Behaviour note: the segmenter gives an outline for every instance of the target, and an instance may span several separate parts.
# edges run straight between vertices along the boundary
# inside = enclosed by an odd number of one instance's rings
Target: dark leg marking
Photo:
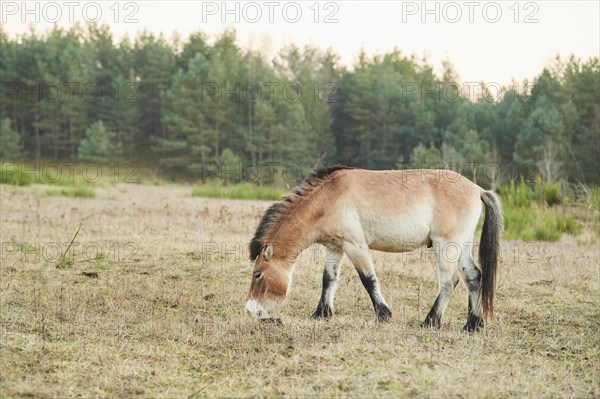
[[[363,285],[367,291],[370,297],[377,317],[377,321],[382,322],[387,322],[392,315],[391,311],[385,303],[381,301],[381,298],[378,292],[378,281],[376,277],[372,275],[359,274]]]
[[[442,294],[439,294],[434,303],[431,309],[425,319],[421,324],[421,328],[432,328],[439,329],[441,326],[441,318],[438,312],[438,308],[440,303],[440,298]]]
[[[469,298],[468,309],[468,316],[467,321],[464,327],[463,326],[463,331],[469,332],[473,332],[478,331],[484,328],[484,322],[482,318],[478,315],[474,315],[472,311],[473,307],[471,298]]]
[[[327,294],[332,285],[335,281],[337,276],[331,276],[326,267],[323,274],[322,283],[322,292],[320,300],[317,307],[315,311],[311,316],[314,319],[328,319],[332,316],[333,312],[331,307],[327,301]]]
[[[458,283],[460,278],[456,274],[451,281],[446,282],[440,291],[431,309],[425,319],[421,324],[421,327],[426,328],[432,328],[439,329],[441,326],[441,318],[448,304],[449,299],[452,292]]]
[[[466,273],[466,282],[469,290],[468,309],[468,314],[467,321],[463,328],[463,331],[470,332],[478,331],[484,328],[484,322],[481,316],[480,294],[481,274],[480,270],[471,261],[471,268],[470,273]],[[474,298],[479,298],[479,305],[477,310],[474,302]]]

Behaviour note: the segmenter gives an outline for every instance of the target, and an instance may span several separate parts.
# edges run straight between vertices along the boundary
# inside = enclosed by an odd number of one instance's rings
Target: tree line
[[[143,159],[171,172],[194,175],[208,163],[293,163],[302,167],[333,162],[374,169],[445,166],[455,168],[475,179],[479,164],[511,165],[513,179],[526,169],[548,181],[566,180],[591,184],[600,184],[600,64],[598,58],[554,60],[533,81],[500,88],[494,84],[480,84],[477,99],[470,95],[448,61],[439,75],[427,61],[403,54],[398,50],[370,57],[361,52],[353,66],[342,66],[335,51],[289,45],[269,60],[258,51],[237,46],[235,30],[228,30],[212,39],[200,31],[183,40],[141,31],[134,40],[115,40],[108,27],[100,25],[75,26],[67,30],[56,27],[42,35],[34,31],[12,38],[1,28],[0,156],[5,160],[67,159],[100,162]]]

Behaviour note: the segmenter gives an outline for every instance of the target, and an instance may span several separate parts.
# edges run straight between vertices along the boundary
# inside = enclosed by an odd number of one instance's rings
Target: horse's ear
[[[271,243],[267,243],[267,244],[264,251],[264,257],[266,261],[270,261],[272,257],[273,253],[273,248]]]

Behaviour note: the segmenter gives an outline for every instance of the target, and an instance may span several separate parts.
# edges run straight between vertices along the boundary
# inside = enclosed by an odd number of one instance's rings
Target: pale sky
[[[203,31],[213,38],[228,27],[237,29],[239,45],[244,48],[251,47],[271,56],[288,43],[310,44],[323,49],[330,47],[341,56],[342,64],[351,65],[362,48],[370,55],[389,51],[396,47],[407,55],[425,56],[439,72],[443,59],[450,59],[462,82],[481,82],[509,84],[512,78],[518,82],[535,77],[556,54],[566,57],[572,53],[584,59],[600,54],[600,1],[420,1],[226,1],[67,1],[4,1],[0,2],[1,21],[10,35],[26,32],[33,24],[40,32],[50,28],[53,21],[66,28],[75,21],[98,20],[108,23],[117,40],[126,35],[132,38],[143,29],[163,33],[170,39],[176,31],[184,40],[190,32]]]

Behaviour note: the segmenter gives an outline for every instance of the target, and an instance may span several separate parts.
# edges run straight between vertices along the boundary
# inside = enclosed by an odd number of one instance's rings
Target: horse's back
[[[340,195],[348,197],[358,205],[370,209],[376,208],[381,212],[391,211],[393,212],[404,211],[414,206],[427,205],[431,207],[442,207],[447,210],[454,209],[459,209],[480,201],[480,196],[483,189],[463,176],[453,171],[447,170],[401,170],[375,171],[359,169],[339,171],[340,177]]]
[[[362,235],[370,248],[380,250],[394,252],[407,251],[436,239],[449,240],[466,235],[465,228],[473,231],[481,212],[481,188],[456,172],[445,170],[411,170],[373,171],[358,169],[338,171],[336,177],[336,185],[339,223],[358,240]]]

